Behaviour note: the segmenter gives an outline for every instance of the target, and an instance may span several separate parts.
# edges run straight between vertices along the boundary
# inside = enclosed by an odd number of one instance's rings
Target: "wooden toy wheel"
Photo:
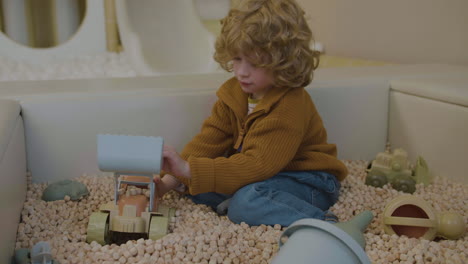
[[[398,175],[392,182],[392,187],[397,190],[400,191],[402,191],[406,193],[414,193],[414,192],[416,188],[416,182],[411,177],[399,176]]]
[[[104,245],[108,243],[109,221],[109,213],[105,212],[95,212],[90,215],[87,231],[87,233],[86,242],[90,243],[93,241],[95,241],[102,245]]]
[[[148,238],[153,240],[157,240],[163,237],[168,233],[169,223],[170,219],[175,216],[175,209],[171,208],[164,208],[163,206],[159,206],[159,211],[163,211],[162,212],[163,215],[152,215],[151,217],[150,224],[150,228],[148,234]]]
[[[387,177],[382,173],[375,173],[371,175],[368,175],[366,178],[366,185],[370,185],[376,187],[383,187],[386,183],[387,185]]]
[[[169,218],[164,216],[160,216],[154,215],[151,217],[149,234],[148,235],[149,239],[156,240],[157,240],[163,237],[167,234],[169,225]]]

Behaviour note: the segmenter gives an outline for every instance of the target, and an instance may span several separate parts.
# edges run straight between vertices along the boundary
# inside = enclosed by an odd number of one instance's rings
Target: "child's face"
[[[235,75],[241,86],[242,90],[246,93],[252,94],[252,98],[257,99],[261,99],[268,91],[273,85],[273,77],[270,71],[266,69],[262,68],[258,68],[249,61],[247,57],[243,55],[239,55],[233,59],[233,70]]]

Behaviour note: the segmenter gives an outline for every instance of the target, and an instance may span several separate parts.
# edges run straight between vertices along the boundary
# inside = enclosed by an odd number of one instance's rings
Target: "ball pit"
[[[156,241],[142,239],[132,240],[120,245],[115,244],[102,246],[94,242],[86,243],[86,229],[89,215],[98,209],[99,205],[112,200],[113,190],[113,178],[108,176],[84,175],[75,179],[86,185],[90,192],[89,196],[78,201],[65,200],[49,202],[42,201],[40,197],[47,184],[32,184],[28,174],[28,191],[22,214],[17,236],[16,248],[30,247],[39,241],[50,241],[53,256],[63,264],[80,263],[238,263],[270,263],[278,250],[278,239],[284,228],[278,226],[249,226],[245,224],[235,225],[225,216],[219,216],[206,206],[196,204],[172,191],[163,197],[162,203],[178,209],[175,218],[171,219],[170,234]],[[456,240],[438,240],[432,241],[385,234],[381,225],[381,216],[386,203],[399,195],[403,194],[386,185],[382,189],[364,185],[366,161],[344,161],[349,170],[349,176],[343,181],[340,199],[332,208],[341,221],[347,221],[353,216],[365,210],[371,210],[375,216],[365,233],[366,245],[366,252],[371,260],[376,263],[467,263],[468,235]],[[433,184],[426,187],[419,183],[414,194],[428,201],[436,210],[443,211],[452,210],[462,214],[466,223],[468,215],[468,186],[436,177]]]
[[[172,191],[163,197],[163,203],[179,209],[170,226],[171,233],[162,239],[155,241],[142,239],[129,241],[123,244],[102,246],[96,243],[86,243],[86,231],[89,215],[98,209],[99,205],[111,200],[113,195],[113,178],[93,175],[84,175],[76,179],[86,185],[90,192],[89,196],[79,201],[66,200],[47,202],[41,200],[42,191],[46,188],[47,184],[31,184],[31,175],[28,175],[28,190],[17,235],[16,248],[30,247],[39,241],[50,241],[53,255],[61,264],[82,263],[269,263],[278,250],[277,240],[284,229],[279,226],[265,226],[251,227],[245,224],[235,225],[224,216],[219,216],[206,206],[196,204]],[[331,208],[338,216],[341,221],[347,221],[353,216],[365,210],[371,210],[375,216],[365,233],[366,245],[366,252],[373,263],[467,263],[468,235],[456,240],[439,240],[431,241],[385,234],[381,225],[381,216],[386,203],[403,193],[397,191],[388,186],[377,188],[364,185],[366,161],[345,161],[350,174],[342,184],[340,201]],[[88,56],[42,65],[36,65],[0,58],[0,81],[72,79],[115,77],[134,77],[136,73],[125,54],[105,53],[93,56]],[[433,184],[426,187],[417,184],[415,194],[425,200],[437,211],[447,211],[452,210],[462,215],[466,223],[468,219],[468,185],[454,182],[444,178],[435,178]]]

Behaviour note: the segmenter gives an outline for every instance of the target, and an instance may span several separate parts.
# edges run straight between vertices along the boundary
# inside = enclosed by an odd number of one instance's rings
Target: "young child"
[[[238,9],[232,9],[222,21],[222,31],[216,42],[215,60],[227,71],[233,71],[235,76],[224,83],[217,92],[218,100],[213,107],[211,116],[204,121],[200,132],[185,147],[180,155],[170,146],[164,146],[164,169],[168,174],[157,180],[160,196],[172,189],[186,192],[194,202],[206,204],[221,211],[225,207],[230,220],[236,223],[244,222],[250,225],[278,225],[287,226],[300,218],[313,218],[336,221],[336,216],[327,210],[338,200],[340,182],[347,176],[347,169],[336,157],[337,151],[335,145],[327,143],[327,134],[320,117],[305,87],[311,82],[313,70],[317,67],[318,57],[309,47],[313,37],[304,17],[304,12],[294,0],[246,0]]]

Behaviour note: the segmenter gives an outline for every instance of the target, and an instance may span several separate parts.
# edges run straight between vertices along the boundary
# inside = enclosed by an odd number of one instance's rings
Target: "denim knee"
[[[244,222],[250,225],[256,225],[261,216],[257,215],[258,209],[259,208],[255,208],[255,198],[260,197],[254,187],[259,183],[255,184],[248,185],[238,190],[231,199],[229,206],[228,213],[228,218],[233,222],[237,224]]]
[[[265,224],[269,225],[279,223],[286,226],[295,220],[308,217],[322,219],[326,210],[336,202],[339,194],[340,184],[333,175],[322,172],[284,172],[264,181],[255,183],[245,186],[237,191],[232,198],[229,206],[228,213],[229,219],[235,223],[239,223],[244,222],[250,225],[256,225]]]

